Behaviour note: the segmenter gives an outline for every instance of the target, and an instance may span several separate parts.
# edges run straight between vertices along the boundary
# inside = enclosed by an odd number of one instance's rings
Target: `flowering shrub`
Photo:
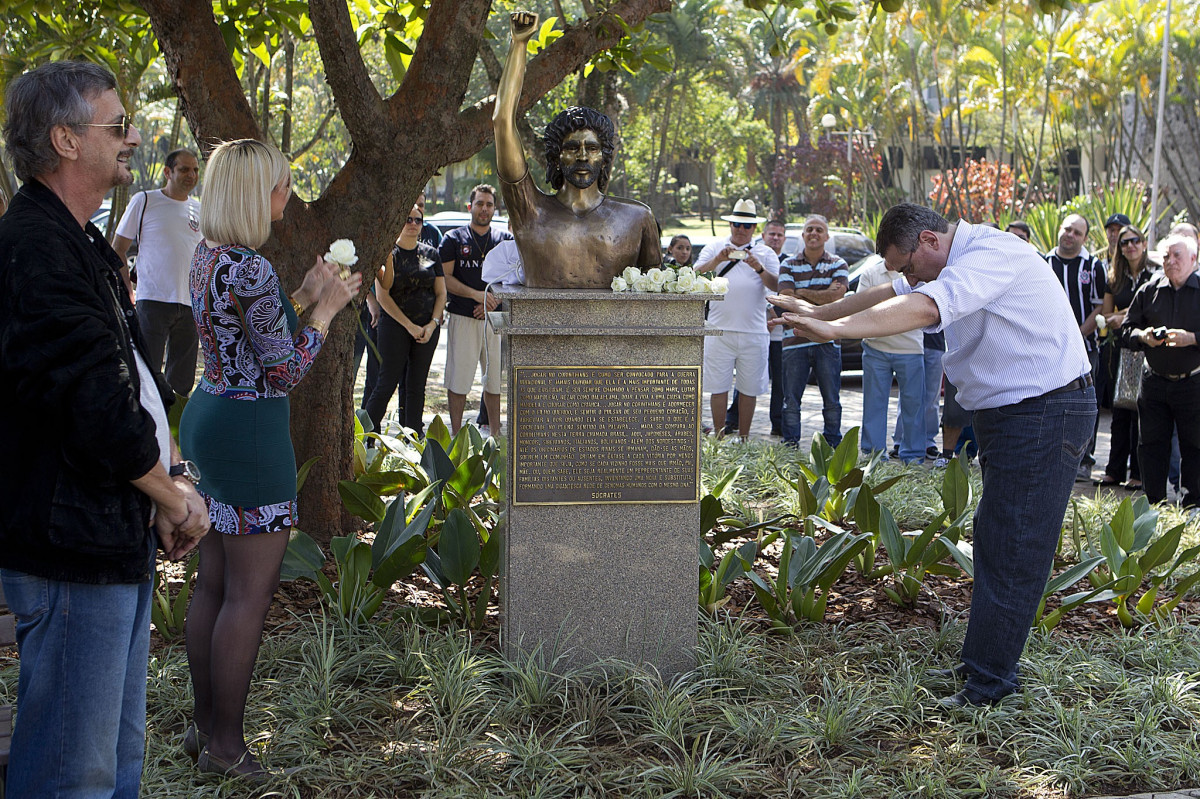
[[[725,294],[728,289],[728,279],[721,277],[706,278],[696,274],[693,268],[687,266],[676,268],[662,266],[643,272],[633,267],[626,268],[621,275],[613,278],[611,287],[614,292],[699,294]]]
[[[931,179],[933,186],[929,198],[934,208],[944,215],[957,216],[971,222],[996,221],[1001,211],[1010,207],[1016,188],[1015,177],[1009,165],[991,163],[985,159],[978,161],[969,158],[964,168],[949,169],[945,174],[933,175]]]

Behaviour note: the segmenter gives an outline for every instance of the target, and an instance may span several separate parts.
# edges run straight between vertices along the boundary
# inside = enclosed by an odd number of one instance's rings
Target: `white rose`
[[[706,278],[698,276],[691,293],[698,294],[709,294],[713,293],[710,280]]]
[[[685,275],[695,279],[696,274],[693,268],[689,266],[685,266],[679,268],[678,272],[679,278],[683,278]]]
[[[647,275],[642,274],[637,276],[631,285],[634,291],[643,293],[658,292],[658,287],[653,284]]]
[[[623,277],[619,276],[613,278],[611,285],[611,290],[615,292],[626,292],[629,288],[629,284]]]
[[[690,270],[686,272],[684,270],[680,270],[676,283],[678,293],[689,293],[693,291],[697,280],[695,275]]]
[[[677,281],[673,280],[668,280],[663,286],[663,291],[666,293],[678,293]]]
[[[667,271],[659,268],[651,268],[646,274],[651,283],[656,287],[660,289],[669,280],[669,275]]]
[[[626,267],[620,276],[625,280],[627,284],[632,285],[637,277],[643,273],[638,269],[634,267]]]
[[[715,277],[710,280],[712,291],[715,294],[723,295],[727,293],[729,286],[729,282],[727,278],[721,277]]]
[[[335,262],[346,267],[352,266],[357,263],[358,259],[354,243],[349,239],[338,239],[331,244],[328,252],[324,256],[326,261]]]

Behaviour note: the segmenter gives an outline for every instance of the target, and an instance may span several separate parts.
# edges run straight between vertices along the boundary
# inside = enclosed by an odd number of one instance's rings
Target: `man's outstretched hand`
[[[538,14],[526,11],[517,11],[510,14],[510,19],[513,35],[513,42],[526,43],[531,39],[538,27]]]

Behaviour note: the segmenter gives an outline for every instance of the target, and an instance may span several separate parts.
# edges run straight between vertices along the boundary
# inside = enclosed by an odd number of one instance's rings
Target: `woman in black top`
[[[1147,244],[1140,230],[1132,226],[1124,226],[1118,234],[1116,253],[1110,264],[1107,278],[1108,290],[1103,299],[1102,313],[1110,330],[1114,355],[1119,352],[1115,344],[1116,333],[1123,325],[1127,310],[1137,289],[1150,278],[1151,266],[1147,254]],[[1112,411],[1110,457],[1103,476],[1097,484],[1103,486],[1115,486],[1124,482],[1128,465],[1129,482],[1126,487],[1133,491],[1141,488],[1140,471],[1137,454],[1139,437],[1137,411],[1113,406]]]
[[[422,435],[426,381],[438,341],[442,316],[447,297],[441,262],[437,251],[419,240],[423,222],[423,212],[414,205],[388,258],[376,276],[376,296],[383,310],[378,327],[378,345],[382,359],[376,384],[366,404],[366,409],[376,429],[380,431],[384,413],[392,395],[400,385],[404,386],[397,415],[403,425]]]

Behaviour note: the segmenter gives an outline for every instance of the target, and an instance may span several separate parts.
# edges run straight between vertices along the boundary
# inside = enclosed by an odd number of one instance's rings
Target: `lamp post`
[[[848,210],[853,209],[852,194],[853,175],[852,171],[853,143],[856,138],[869,146],[874,146],[876,137],[873,127],[869,125],[865,130],[853,128],[849,130],[841,131],[834,130],[838,122],[837,117],[831,113],[825,113],[821,119],[821,125],[824,129],[827,136],[845,136],[847,141],[846,154],[848,169]],[[865,219],[867,212],[866,191],[863,191],[863,211]]]

